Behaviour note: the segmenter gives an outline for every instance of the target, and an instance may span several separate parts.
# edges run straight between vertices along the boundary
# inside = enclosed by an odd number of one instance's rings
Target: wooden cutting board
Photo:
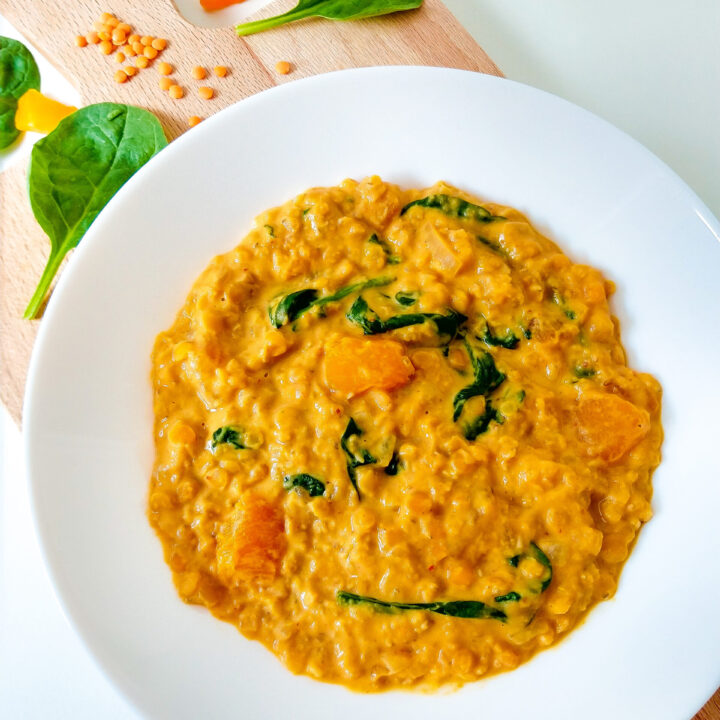
[[[125,102],[147,108],[159,117],[170,140],[187,130],[189,116],[205,117],[235,102],[274,85],[338,69],[378,65],[405,64],[448,66],[500,75],[500,71],[439,0],[426,0],[421,9],[353,23],[308,20],[240,39],[231,28],[209,29],[191,26],[176,11],[171,0],[86,0],[80,3],[63,0],[0,0],[0,12],[75,85],[85,105],[103,101]],[[0,399],[20,425],[23,394],[30,354],[39,323],[22,320],[23,311],[41,274],[49,248],[48,240],[32,216],[26,193],[26,160],[0,175]],[[112,77],[122,65],[100,52],[98,46],[75,47],[74,38],[89,31],[104,11],[112,12],[139,34],[167,38],[168,46],[160,58],[176,67],[173,77],[187,91],[184,98],[175,101],[158,87],[159,73],[152,66],[120,85]],[[211,69],[221,63],[231,70],[226,78],[210,77],[202,82],[192,79],[190,71],[197,64]],[[264,9],[257,17],[273,15],[294,5],[293,0],[281,0]],[[196,91],[201,84],[215,88],[213,100],[201,100]],[[279,75],[274,68],[279,60],[289,61],[294,68],[288,76]]]
[[[378,65],[406,64],[454,67],[497,75],[501,72],[439,0],[425,0],[422,9],[374,19],[350,23],[309,20],[241,39],[230,29],[205,29],[192,26],[180,17],[171,0],[119,0],[72,2],[65,0],[0,0],[0,12],[74,84],[85,104],[106,101],[125,102],[147,108],[159,117],[170,140],[187,130],[187,119],[194,114],[203,118],[239,100],[280,83],[338,69]],[[49,247],[47,239],[33,218],[26,194],[26,160],[0,175],[0,399],[20,425],[22,401],[30,354],[40,321],[22,321],[23,311],[41,274]],[[108,11],[132,26],[135,33],[167,38],[168,46],[161,58],[175,66],[174,79],[187,90],[184,98],[175,101],[158,87],[159,74],[151,66],[122,85],[113,82],[113,73],[122,66],[93,46],[80,49],[74,45],[75,35],[87,33],[102,13]],[[190,71],[195,64],[211,68],[221,63],[231,70],[226,78],[211,77],[201,83],[191,78]],[[695,720],[720,720],[720,690],[697,715]],[[273,15],[294,5],[296,0],[278,0],[257,16]],[[212,86],[217,94],[209,101],[199,99],[197,89],[200,84]],[[279,60],[289,61],[294,68],[288,76],[278,75],[274,67]]]

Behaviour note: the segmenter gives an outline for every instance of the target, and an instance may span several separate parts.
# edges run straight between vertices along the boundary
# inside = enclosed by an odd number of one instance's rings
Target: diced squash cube
[[[384,339],[373,339],[345,336],[332,338],[326,343],[324,360],[325,380],[329,389],[348,397],[354,396],[371,389],[393,390],[408,383],[414,372],[413,364],[405,353],[403,343]]]
[[[648,434],[650,427],[649,413],[616,395],[605,393],[594,393],[580,396],[575,412],[578,435],[587,444],[589,453],[595,456],[599,456],[609,462],[616,462],[640,442]]]
[[[218,574],[226,585],[235,586],[245,582],[249,583],[266,584],[276,578],[286,545],[284,530],[284,519],[281,512],[265,499],[254,493],[247,493],[237,503],[230,521],[217,535],[217,564]]]

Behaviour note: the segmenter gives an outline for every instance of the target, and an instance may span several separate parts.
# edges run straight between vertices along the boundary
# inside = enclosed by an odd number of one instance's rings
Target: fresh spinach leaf
[[[308,493],[310,497],[322,496],[325,491],[325,486],[323,482],[317,478],[309,474],[303,473],[285,476],[283,483],[284,489],[288,491],[294,489],[298,490],[303,489]]]
[[[369,243],[376,244],[381,247],[386,257],[387,264],[398,264],[402,261],[400,257],[394,254],[391,247],[387,241],[380,239],[377,234],[373,233],[368,240]]]
[[[304,312],[310,308],[318,297],[318,291],[314,289],[309,288],[292,293],[280,298],[276,304],[270,306],[268,310],[271,323],[276,329],[287,323],[292,322]]]
[[[161,126],[154,114],[136,107],[111,103],[101,103],[82,108],[61,121],[53,132],[37,142],[32,151],[29,173],[29,196],[34,215],[50,239],[51,249],[45,270],[24,315],[27,320],[36,316],[53,278],[66,254],[77,245],[100,211],[127,180],[154,155],[168,144]]]
[[[446,336],[451,340],[455,337],[461,325],[467,320],[466,316],[450,308],[447,315],[436,313],[422,313],[402,314],[390,317],[385,320],[381,320],[375,311],[370,308],[362,296],[359,296],[348,311],[347,318],[361,327],[365,335],[379,334],[405,327],[430,321],[434,324],[439,335]]]
[[[573,371],[575,376],[578,378],[586,378],[593,377],[596,373],[595,368],[579,365],[575,366]]]
[[[271,224],[266,224],[263,226],[267,233],[270,238],[275,238],[275,233],[274,228]]]
[[[504,622],[508,619],[505,612],[479,601],[454,601],[423,603],[412,603],[390,602],[341,590],[337,592],[336,597],[337,603],[343,607],[359,605],[366,605],[380,612],[392,612],[400,610],[422,610],[448,616],[470,619],[495,619]]]
[[[404,215],[409,209],[416,206],[425,208],[436,209],[451,217],[455,217],[472,220],[483,223],[491,222],[494,220],[504,220],[505,218],[493,215],[485,208],[455,196],[444,194],[433,194],[411,202],[402,208],[400,215]]]
[[[499,603],[510,602],[516,602],[520,600],[522,596],[518,592],[512,591],[504,595],[494,597],[495,602]]]
[[[354,436],[358,437],[362,436],[363,432],[352,417],[350,418],[344,432],[341,437],[341,447],[347,458],[346,465],[349,478],[357,494],[358,500],[362,500],[357,483],[357,475],[356,468],[376,463],[376,459],[366,448],[360,448],[357,455],[349,446],[349,440]]]
[[[298,20],[310,17],[320,17],[332,20],[354,20],[382,15],[417,8],[422,4],[422,0],[300,0],[294,8],[283,14],[268,18],[242,24],[236,26],[236,31],[239,36],[245,36]]]
[[[400,305],[405,306],[410,306],[416,303],[419,295],[417,292],[408,292],[400,291],[395,294],[395,299]]]
[[[211,438],[211,446],[214,450],[218,445],[227,444],[236,449],[247,449],[248,447],[245,443],[243,430],[239,426],[233,425],[227,425],[219,428],[214,431]]]
[[[40,77],[37,65],[30,51],[21,42],[0,35],[0,149],[7,147],[18,137],[19,133],[15,125],[15,115],[19,98],[29,89],[40,90]]]

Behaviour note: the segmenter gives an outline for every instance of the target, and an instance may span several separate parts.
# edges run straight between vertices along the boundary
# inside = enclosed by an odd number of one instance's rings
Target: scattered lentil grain
[[[292,68],[291,64],[286,61],[280,61],[276,64],[275,68],[278,73],[282,75],[286,75],[290,73]]]
[[[177,85],[170,85],[169,92],[170,96],[174,99],[179,99],[184,96],[184,92],[183,88]]]
[[[192,116],[188,119],[188,123],[189,127],[193,127],[199,124],[202,120],[203,119],[197,116]]]
[[[150,62],[148,58],[143,55],[138,55],[135,59],[135,66],[140,69],[144,69],[148,67]]]
[[[205,86],[203,86],[198,89],[198,93],[201,98],[208,100],[214,96],[214,92],[212,88]]]
[[[112,53],[114,49],[112,43],[108,40],[103,40],[100,44],[100,49],[103,54],[108,55]]]
[[[214,67],[214,72],[217,77],[224,77],[227,75],[228,71],[227,67],[220,65]]]
[[[192,77],[199,80],[206,79],[207,73],[204,67],[200,66],[194,66],[191,71]]]
[[[172,65],[166,62],[161,62],[157,64],[157,69],[160,74],[165,76],[170,75],[173,71]]]
[[[114,76],[115,82],[119,83],[123,83],[127,81],[128,77],[128,76],[123,70],[119,70],[115,72]]]
[[[145,47],[143,52],[144,56],[150,60],[152,60],[156,58],[158,54],[158,51],[150,45]]]
[[[84,47],[86,46],[88,42],[85,36],[81,35],[77,35],[75,39],[75,43],[77,47]]]
[[[163,51],[167,46],[167,41],[163,38],[156,38],[152,41],[151,46],[158,51]]]
[[[174,84],[172,80],[168,77],[161,77],[159,81],[159,86],[162,90],[167,91]]]

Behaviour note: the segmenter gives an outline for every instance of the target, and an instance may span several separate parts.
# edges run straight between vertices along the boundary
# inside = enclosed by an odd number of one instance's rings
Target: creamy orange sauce
[[[179,593],[184,601],[202,605],[272,651],[292,671],[365,691],[460,684],[517,666],[572,631],[593,605],[614,595],[622,567],[643,523],[651,519],[651,474],[661,458],[661,387],[651,376],[629,369],[607,298],[614,286],[592,267],[575,264],[514,209],[476,199],[448,185],[406,191],[375,178],[307,191],[283,206],[263,213],[237,248],[213,260],[194,285],[172,328],[158,336],[152,356],[156,455],[149,496],[149,519],[159,535]]]

